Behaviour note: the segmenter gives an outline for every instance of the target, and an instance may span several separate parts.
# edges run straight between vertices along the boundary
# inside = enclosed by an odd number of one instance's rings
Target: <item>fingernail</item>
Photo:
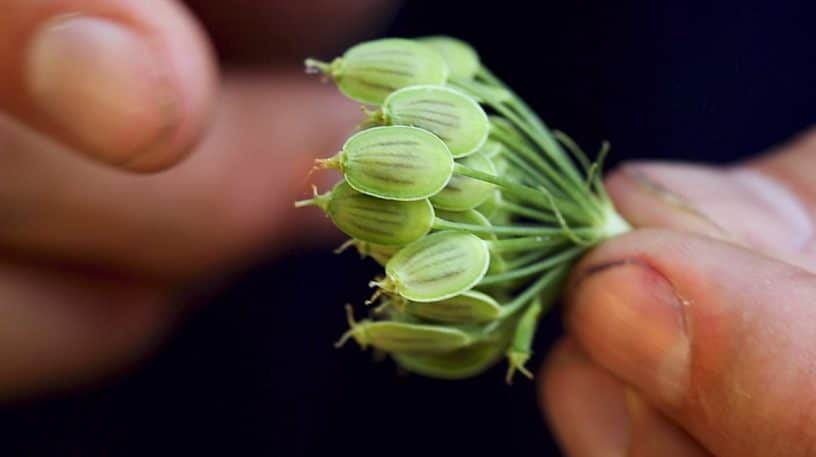
[[[661,179],[664,168],[671,168],[662,165],[640,164],[627,164],[622,167],[624,175],[630,179],[640,190],[648,193],[659,200],[667,206],[690,217],[682,221],[673,220],[673,225],[682,225],[691,230],[717,237],[728,239],[732,237],[721,224],[701,210],[693,200],[673,190],[671,186],[664,183],[665,179]],[[669,169],[669,173],[676,172],[677,168]],[[687,183],[683,186],[693,185],[692,181]]]
[[[793,192],[780,183],[756,171],[747,168],[719,169],[708,167],[641,163],[627,165],[624,169],[628,177],[640,182],[641,186],[661,197],[666,202],[694,214],[718,228],[721,236],[750,247],[766,251],[800,252],[814,236],[814,230],[804,206]]]
[[[176,92],[173,88],[163,60],[145,37],[121,24],[109,20],[79,15],[65,15],[48,21],[34,35],[28,51],[26,83],[35,104],[72,142],[82,145],[83,151],[109,163],[125,163],[145,152],[168,136],[175,123]]]
[[[625,259],[620,261],[588,267],[574,287],[568,314],[572,330],[580,333],[591,356],[625,381],[646,391],[658,393],[666,398],[674,398],[684,393],[688,380],[688,362],[690,343],[684,308],[690,304],[680,297],[666,277],[645,262],[638,259]]]

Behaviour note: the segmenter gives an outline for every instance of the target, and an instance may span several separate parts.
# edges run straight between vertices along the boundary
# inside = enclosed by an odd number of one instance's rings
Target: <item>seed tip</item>
[[[355,244],[355,241],[352,237],[344,242],[332,252],[337,255],[341,254],[347,250],[347,249]]]
[[[358,335],[358,330],[359,326],[354,317],[353,308],[351,304],[346,304],[345,307],[347,321],[350,328],[346,331],[334,345],[335,348],[340,348],[346,344],[349,339],[353,337],[357,340],[361,347],[365,348],[366,344],[365,340],[361,341],[361,339]]]
[[[368,306],[375,302],[383,293],[383,289],[382,288],[378,288],[372,295],[369,299],[364,302],[366,306]]]
[[[312,171],[320,169],[336,169],[342,171],[342,167],[341,158],[342,151],[331,157],[322,159],[315,159],[314,164]]]
[[[311,58],[307,58],[304,62],[306,74],[321,74],[319,73],[328,74],[330,71],[330,64],[316,59]]]
[[[512,385],[515,374],[517,371],[525,377],[532,380],[535,376],[527,369],[525,365],[529,358],[530,354],[515,351],[511,351],[507,353],[509,365],[505,378],[506,385]]]

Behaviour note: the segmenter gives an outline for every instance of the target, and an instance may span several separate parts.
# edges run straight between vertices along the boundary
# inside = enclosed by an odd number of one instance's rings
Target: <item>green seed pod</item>
[[[498,318],[501,311],[500,305],[491,297],[481,292],[470,290],[449,299],[431,302],[415,302],[407,301],[403,307],[404,311],[413,315],[430,320],[447,323],[460,324],[468,324],[489,322]]]
[[[305,206],[314,205],[322,208],[340,230],[354,238],[367,242],[385,245],[404,245],[419,239],[429,232],[435,217],[433,209],[427,199],[409,202],[385,200],[363,194],[350,187],[345,181],[341,181],[330,192],[296,204],[296,206]]]
[[[505,148],[502,144],[497,141],[490,139],[489,138],[475,154],[480,154],[492,161],[494,157],[500,156],[505,152]]]
[[[428,85],[418,85],[404,88],[394,92],[386,98],[379,114],[386,125],[408,125],[422,128],[431,132],[444,141],[454,158],[464,157],[478,150],[486,141],[490,127],[487,116],[481,106],[469,96],[448,87]]]
[[[412,40],[396,38],[389,38],[365,42],[348,49],[341,57],[337,58],[329,64],[312,59],[306,59],[307,70],[322,72],[335,80],[341,92],[350,98],[367,104],[381,104],[390,93],[404,87],[420,84],[444,84],[448,76],[448,68],[443,58],[428,47]]]
[[[446,36],[430,36],[417,39],[420,43],[428,46],[440,55],[448,66],[450,77],[460,79],[470,79],[474,77],[480,66],[479,56],[471,46],[462,40]]]
[[[491,126],[491,132],[503,133],[504,134],[509,135],[514,139],[526,142],[525,136],[507,119],[501,116],[495,115],[488,116]]]
[[[494,213],[489,219],[493,225],[501,226],[505,226],[513,224],[514,216],[510,212],[503,210],[499,210]]]
[[[456,211],[435,210],[436,221],[440,219],[446,221],[479,226],[484,227],[493,227],[491,223],[486,217],[476,210]],[[504,254],[492,252],[490,258],[490,264],[488,270],[488,274],[494,274],[506,271],[506,264]],[[494,233],[473,233],[477,236],[488,241],[496,240],[498,236]]]
[[[402,368],[414,373],[435,378],[451,380],[468,378],[479,374],[495,365],[506,351],[513,334],[513,328],[508,321],[497,321],[497,324],[490,329],[485,329],[479,341],[467,347],[445,354],[414,354],[399,352],[390,353],[392,357]]]
[[[484,277],[490,263],[490,255],[487,242],[471,234],[454,231],[443,231],[430,234],[406,246],[390,259],[386,266],[386,279],[377,284],[385,291],[397,294],[412,301],[423,302],[442,300],[456,296],[470,289]]]
[[[485,342],[444,354],[414,354],[398,352],[390,354],[399,366],[410,372],[429,377],[448,380],[457,380],[472,377],[482,373],[496,364],[502,358],[504,346],[489,342]]]
[[[347,140],[341,152],[328,159],[318,160],[318,166],[324,168],[336,168],[343,172],[346,180],[350,186],[362,193],[389,200],[421,200],[437,193],[447,184],[451,177],[454,164],[447,147],[439,138],[427,131],[419,128],[404,126],[373,127],[357,133]]]
[[[488,270],[488,274],[495,274],[502,273],[507,271],[507,266],[506,261],[504,255],[497,253],[491,253],[491,261]]]
[[[502,193],[500,189],[495,189],[491,195],[481,204],[474,209],[486,217],[489,221],[491,217],[499,211],[502,199]]]
[[[364,320],[360,322],[355,322],[351,313],[350,307],[346,307],[349,318],[350,330],[337,342],[338,347],[350,338],[354,338],[360,346],[364,348],[370,345],[387,352],[428,353],[434,354],[450,352],[467,346],[477,341],[472,335],[459,329],[445,326],[439,326],[390,321],[378,321]]]
[[[493,166],[496,171],[496,176],[507,177],[508,171],[510,167],[510,164],[506,157],[500,154],[494,156],[489,159]]]
[[[490,183],[459,175],[453,175],[445,187],[439,192],[431,197],[431,203],[437,208],[453,211],[462,211],[475,208],[491,197],[496,187]],[[496,175],[496,171],[490,160],[478,153],[457,161],[464,166],[482,172]]]
[[[476,225],[484,227],[491,227],[492,225],[488,219],[483,215],[475,210],[455,211],[435,210],[436,219],[441,219],[452,222],[472,225]],[[497,239],[496,234],[487,232],[475,234],[484,240],[493,240]]]
[[[350,239],[334,252],[336,253],[340,253],[350,246],[354,246],[361,258],[365,258],[369,257],[373,259],[383,267],[393,255],[401,249],[402,245],[383,245],[357,239]]]
[[[515,371],[518,371],[531,380],[534,376],[525,366],[532,354],[532,345],[536,330],[543,307],[540,299],[535,299],[528,308],[522,315],[518,322],[510,347],[507,351],[506,356],[509,362],[509,366],[506,377],[506,383],[511,384]]]

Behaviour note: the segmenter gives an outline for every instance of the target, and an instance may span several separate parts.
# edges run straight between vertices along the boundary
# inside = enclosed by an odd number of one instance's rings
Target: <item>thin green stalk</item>
[[[509,193],[513,194],[523,199],[544,209],[552,209],[552,205],[550,201],[551,195],[542,190],[522,185],[500,177],[491,174],[478,171],[456,163],[454,166],[454,173],[490,183],[501,187]],[[567,202],[559,201],[558,207],[564,215],[574,222],[585,223],[592,223],[586,220],[586,213],[570,205],[562,204]]]
[[[548,255],[548,251],[533,251],[528,253],[524,254],[510,260],[505,260],[505,265],[508,270],[514,270],[523,267],[536,261]]]
[[[587,193],[582,192],[586,187],[582,179],[579,184],[566,182],[563,177],[563,174],[558,172],[527,144],[522,142],[510,135],[500,129],[496,129],[493,133],[494,137],[505,145],[511,152],[515,152],[531,162],[538,168],[547,175],[547,176],[555,186],[548,186],[554,189],[557,189],[567,194],[579,205],[591,212],[596,210]]]
[[[579,194],[574,193],[577,184],[584,183],[582,178],[572,185],[565,184],[562,177],[569,175],[565,173],[560,173],[550,167],[546,167],[546,172],[555,181],[559,183],[564,190],[571,193],[578,204],[587,201]],[[521,122],[515,114],[502,105],[489,105],[494,109],[516,124]],[[531,160],[535,160],[539,164],[545,164],[543,158],[537,154],[528,154]],[[525,134],[535,141],[537,137],[524,125],[520,125]],[[559,163],[553,159],[560,168],[564,169],[564,165]],[[575,168],[569,163],[569,169],[575,172]],[[519,151],[526,151],[523,148]]]
[[[506,155],[507,164],[517,170],[521,170],[527,175],[533,177],[534,184],[538,187],[542,187],[547,188],[555,198],[567,205],[569,205],[577,211],[584,211],[584,206],[574,204],[574,197],[563,192],[560,187],[552,185],[551,181],[531,167],[529,163],[522,158],[514,154],[509,148],[510,154]]]
[[[554,226],[549,227],[545,226],[488,226],[460,223],[449,221],[439,218],[435,218],[432,228],[439,230],[456,230],[467,231],[473,233],[484,233],[513,236],[548,236],[563,235],[566,239],[567,233],[562,227]],[[584,235],[591,235],[595,233],[595,229],[575,229],[574,231]]]
[[[521,149],[529,159],[539,165],[555,182],[559,183],[561,188],[571,195],[577,204],[583,207],[594,219],[601,214],[592,200],[590,192],[582,193],[585,188],[582,178],[578,175],[574,166],[543,124],[535,117],[542,126],[542,130],[536,134],[532,127],[523,121],[516,112],[492,98],[491,94],[485,93],[478,93],[476,86],[465,86],[461,87],[481,99],[489,106],[504,116],[520,128],[528,137],[539,145],[564,173],[559,173],[548,166],[541,156],[525,149]],[[517,96],[510,91],[512,96],[505,102],[510,106],[519,101]],[[573,180],[572,186],[564,182],[561,175],[565,175]],[[546,148],[547,144],[552,144],[557,148],[555,154]],[[546,137],[546,144],[541,141]],[[505,87],[501,88],[509,90]]]
[[[565,146],[581,165],[586,175],[589,171],[590,166],[591,168],[591,163],[584,152],[572,138],[562,131],[554,130],[553,135],[559,142]]]
[[[503,273],[492,275],[487,275],[479,282],[479,286],[493,285],[531,276],[563,263],[568,262],[576,257],[586,250],[584,247],[578,246],[566,250],[559,254],[537,263]]]
[[[514,299],[503,307],[499,319],[504,319],[512,315],[520,310],[547,287],[555,287],[560,286],[560,279],[572,264],[566,263],[553,269],[542,276],[534,282],[525,290]]]
[[[552,213],[548,213],[523,206],[504,200],[500,200],[498,204],[498,208],[509,212],[513,214],[529,218],[530,219],[541,222],[557,223],[557,218]]]
[[[590,183],[590,186],[594,186],[596,192],[601,200],[608,206],[613,206],[612,202],[607,192],[602,180],[601,171],[603,168],[610,146],[608,142],[604,141],[595,163],[594,164],[598,170]]]
[[[540,135],[533,136],[533,139],[547,152],[556,159],[573,179],[578,183],[582,180],[575,168],[571,164],[566,154],[555,139],[550,130],[546,125],[520,97],[502,81],[497,77],[485,66],[481,66],[477,74],[478,77],[506,91],[511,95],[507,103],[520,112],[519,113]]]
[[[559,179],[558,174],[545,160],[534,151],[530,145],[509,134],[501,129],[495,129],[491,134],[493,138],[503,144],[509,153],[508,159],[512,157],[518,160],[523,160],[531,166],[526,169],[528,173],[533,174],[541,181],[541,184],[549,185],[555,190],[562,192],[563,181]]]
[[[523,237],[490,241],[489,244],[492,252],[503,253],[536,250],[540,250],[546,248],[553,248],[564,244],[566,240],[547,236],[538,236],[534,237]]]

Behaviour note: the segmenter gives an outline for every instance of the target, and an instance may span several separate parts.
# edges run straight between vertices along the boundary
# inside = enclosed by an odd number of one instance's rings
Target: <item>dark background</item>
[[[537,408],[534,383],[521,381],[508,388],[502,381],[503,367],[474,380],[451,383],[399,375],[391,362],[378,363],[352,345],[335,351],[331,344],[345,328],[341,304],[361,301],[369,292],[365,285],[375,270],[352,255],[334,256],[328,251],[294,251],[248,270],[185,321],[160,352],[139,367],[102,387],[0,409],[0,455],[226,455],[470,455],[559,455]],[[552,125],[569,133],[591,151],[605,138],[613,142],[612,162],[641,158],[727,162],[760,152],[816,122],[816,1],[744,1],[734,2],[671,1],[527,2],[409,2],[398,13],[385,35],[408,36],[441,33],[458,36],[474,44],[486,64],[520,93]],[[537,363],[560,331],[558,315],[548,316],[537,341]]]

